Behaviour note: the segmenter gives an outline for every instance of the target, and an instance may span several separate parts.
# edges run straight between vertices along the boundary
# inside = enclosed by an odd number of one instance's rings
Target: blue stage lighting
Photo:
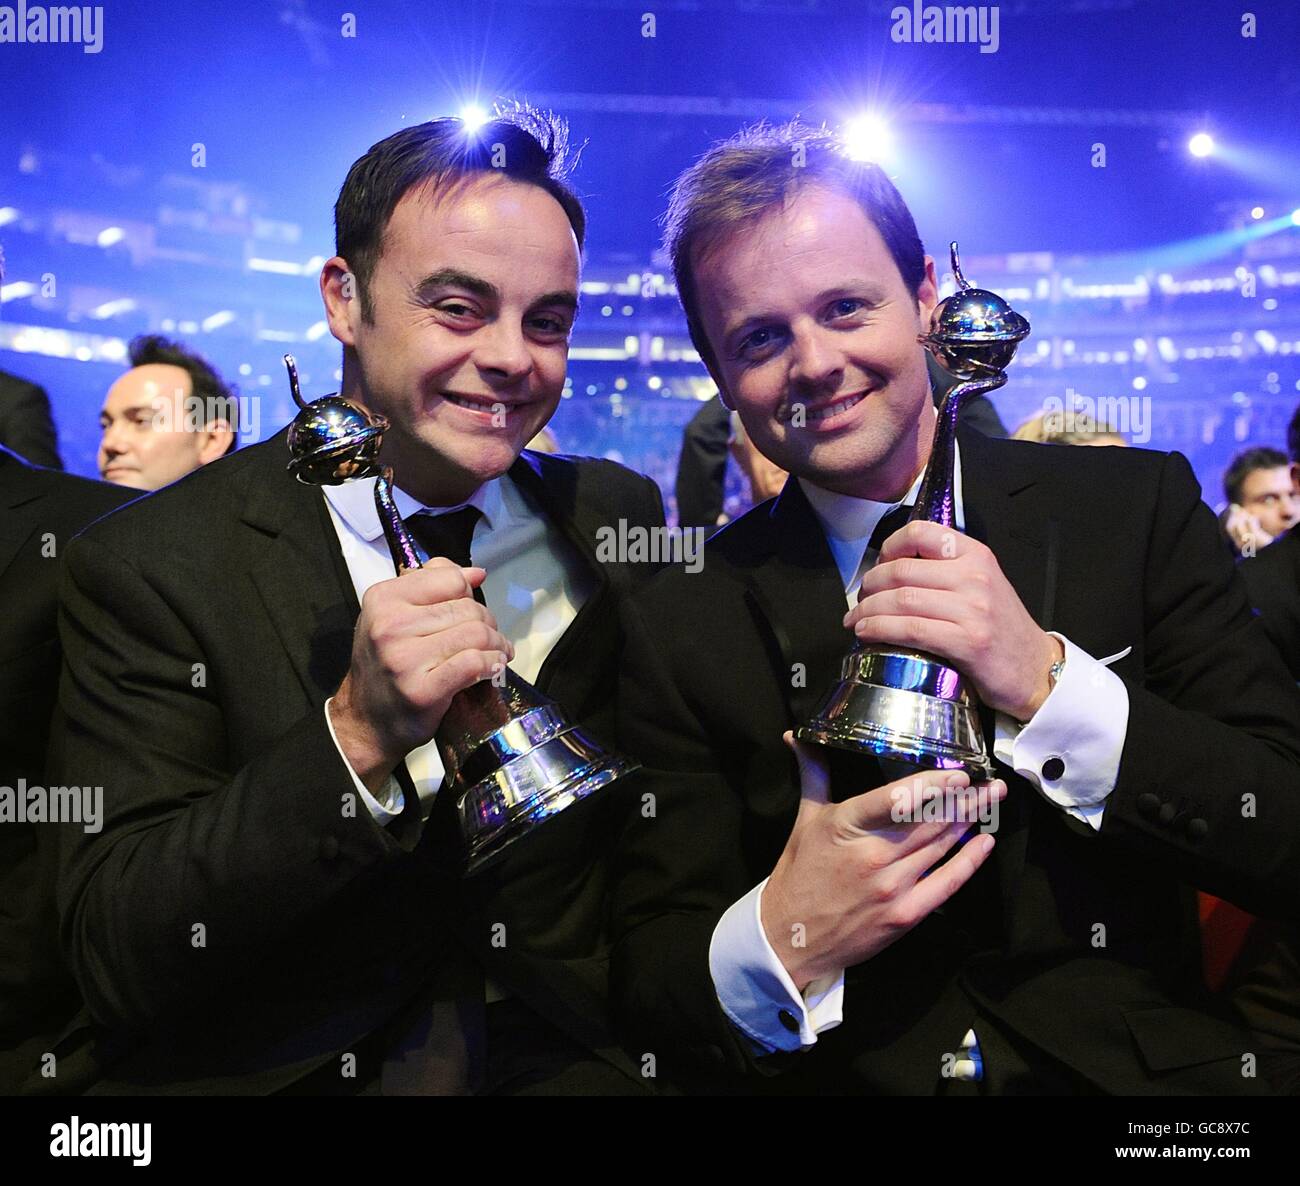
[[[1191,154],[1199,158],[1208,157],[1213,152],[1215,147],[1213,138],[1207,132],[1198,132],[1189,139],[1188,149]]]

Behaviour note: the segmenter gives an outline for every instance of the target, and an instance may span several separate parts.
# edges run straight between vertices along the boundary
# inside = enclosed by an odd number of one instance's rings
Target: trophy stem
[[[911,519],[923,519],[949,527],[955,527],[955,446],[957,421],[962,407],[973,396],[990,392],[1003,386],[1007,380],[1005,373],[991,373],[985,376],[960,383],[947,392],[938,411],[931,452]]]

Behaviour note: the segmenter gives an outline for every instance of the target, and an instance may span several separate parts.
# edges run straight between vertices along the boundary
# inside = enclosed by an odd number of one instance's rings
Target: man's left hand
[[[928,521],[912,521],[889,537],[883,544],[877,564],[863,577],[858,603],[843,620],[861,642],[893,645],[929,652],[951,663],[970,679],[983,703],[1024,723],[1035,714],[1051,690],[1049,668],[1065,654],[1060,641],[1043,631],[1028,613],[988,547],[958,531]]]

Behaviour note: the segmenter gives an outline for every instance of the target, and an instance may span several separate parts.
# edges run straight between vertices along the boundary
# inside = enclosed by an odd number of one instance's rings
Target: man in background
[[[1270,447],[1255,447],[1243,451],[1233,458],[1224,476],[1224,493],[1229,504],[1220,521],[1236,553],[1244,557],[1254,556],[1288,531],[1300,520],[1300,495],[1296,489],[1292,467],[1283,451]]]
[[[106,481],[144,491],[155,491],[234,450],[237,431],[237,398],[213,367],[197,353],[159,335],[143,335],[134,339],[130,347],[131,368],[111,386],[100,413],[101,441],[97,458],[100,474]]]

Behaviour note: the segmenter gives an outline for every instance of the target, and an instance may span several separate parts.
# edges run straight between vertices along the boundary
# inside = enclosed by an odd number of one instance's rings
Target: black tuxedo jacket
[[[0,443],[31,463],[59,470],[62,466],[58,450],[56,430],[52,418],[48,396],[42,387],[0,371]]]
[[[796,770],[780,736],[808,715],[836,675],[851,638],[842,626],[846,595],[823,534],[797,482],[709,540],[702,571],[664,570],[631,601],[620,700],[621,734],[646,765],[635,788],[654,807],[629,815],[616,864],[613,999],[630,1048],[655,1052],[703,1076],[695,1086],[718,1089],[731,1071],[795,1067],[777,1089],[929,1093],[939,1084],[941,1062],[973,1024],[983,1045],[1018,1051],[1016,1065],[1049,1066],[1069,1090],[1127,1093],[1259,1089],[1240,1069],[1250,1039],[1211,1013],[1200,991],[1190,883],[1261,913],[1300,909],[1300,696],[1251,612],[1185,458],[1134,449],[1072,448],[992,439],[959,429],[967,532],[990,546],[1030,614],[1098,659],[1132,648],[1111,666],[1127,687],[1130,709],[1119,775],[1098,833],[1047,802],[1027,781],[1000,766],[1009,787],[991,860],[945,909],[873,959],[848,971],[844,1024],[823,1034],[809,1054],[753,1059],[718,1005],[707,962],[711,935],[724,910],[771,872],[791,830],[799,799]],[[1042,1083],[999,1081],[1002,1068],[986,1057],[987,1084],[997,1091],[1042,1090]]]
[[[1251,602],[1260,615],[1264,630],[1274,642],[1295,679],[1300,681],[1300,528],[1293,528],[1257,555],[1242,562],[1241,569]]]
[[[96,525],[70,549],[62,592],[65,669],[52,748],[64,784],[104,786],[105,822],[101,835],[62,830],[59,896],[63,944],[98,1028],[109,1075],[103,1090],[267,1092],[290,1084],[373,1033],[407,1003],[438,993],[442,972],[469,950],[492,976],[571,1036],[635,1073],[606,1037],[603,851],[619,784],[547,825],[482,877],[464,883],[425,839],[409,782],[404,816],[385,829],[357,801],[350,774],[329,735],[323,707],[347,671],[358,606],[322,493],[291,480],[284,434],[217,462]],[[597,530],[621,518],[651,527],[663,523],[655,484],[611,462],[524,453],[509,472],[527,499],[554,522],[591,567],[599,585],[548,657],[536,683],[597,735],[613,742],[619,601],[646,566],[598,563]]]
[[[56,625],[58,572],[63,552],[75,533],[100,516],[138,496],[138,492],[43,469],[0,446],[0,786],[16,790],[20,780],[42,788],[48,785],[45,759],[49,722],[57,691],[60,656]],[[76,990],[58,955],[57,926],[50,866],[54,848],[49,826],[12,822],[0,823],[0,1095],[13,1091],[36,1046],[47,1050],[52,1029],[59,1029],[77,1010]]]

